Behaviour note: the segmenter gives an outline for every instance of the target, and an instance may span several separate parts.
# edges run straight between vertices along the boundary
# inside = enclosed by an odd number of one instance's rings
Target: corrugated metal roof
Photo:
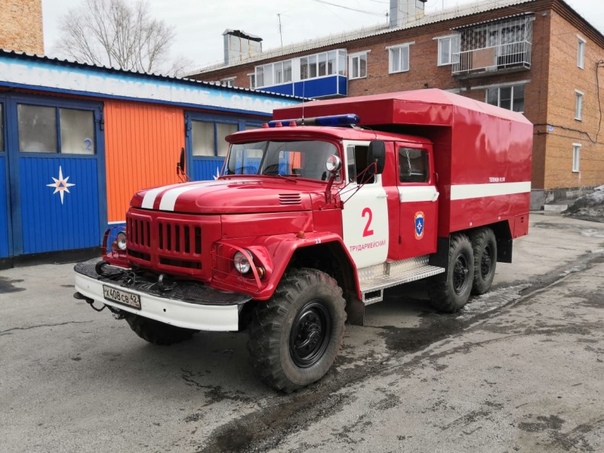
[[[216,82],[209,82],[201,81],[184,77],[178,77],[159,74],[153,74],[136,71],[126,70],[104,66],[78,62],[71,60],[49,57],[9,50],[0,49],[0,57],[7,57],[22,60],[26,60],[42,62],[59,65],[65,67],[94,70],[114,74],[126,74],[148,80],[166,81],[167,80],[177,83],[181,83],[189,85],[200,85],[208,87],[214,87],[218,89],[232,91],[242,91],[252,93],[255,95],[303,100],[305,98],[290,95],[252,90],[247,88],[235,87],[229,87]]]
[[[191,73],[191,75],[233,67],[273,58],[344,43],[360,39],[373,37],[404,30],[411,29],[427,25],[464,17],[507,7],[533,2],[536,0],[482,0],[473,3],[446,9],[436,13],[428,14],[401,27],[391,28],[387,25],[382,25],[370,27],[293,44],[282,48],[264,51],[261,55],[249,58],[230,65],[219,64],[205,67]]]

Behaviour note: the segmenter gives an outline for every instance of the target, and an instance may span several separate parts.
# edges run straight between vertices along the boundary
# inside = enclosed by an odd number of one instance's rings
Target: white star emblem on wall
[[[70,193],[69,188],[76,185],[68,182],[69,176],[64,178],[62,173],[62,169],[60,165],[59,170],[59,175],[58,179],[53,177],[52,178],[54,182],[45,186],[50,187],[55,189],[53,193],[54,195],[58,192],[60,196],[61,204],[65,203],[64,202],[64,192]]]

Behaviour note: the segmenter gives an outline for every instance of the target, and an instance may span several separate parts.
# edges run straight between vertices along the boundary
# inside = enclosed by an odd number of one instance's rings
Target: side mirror
[[[385,164],[386,150],[385,143],[380,140],[374,140],[370,142],[368,152],[368,166],[375,162],[376,166],[375,174],[382,174]]]
[[[342,161],[341,161],[340,157],[334,154],[330,156],[327,160],[325,165],[326,169],[329,173],[333,174],[337,173],[340,169],[342,165]]]
[[[179,161],[177,164],[177,170],[176,168],[177,175],[185,174],[185,153],[184,146],[181,150]]]

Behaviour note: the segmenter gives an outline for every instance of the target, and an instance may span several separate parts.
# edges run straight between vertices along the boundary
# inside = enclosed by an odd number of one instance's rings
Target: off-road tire
[[[429,283],[428,290],[431,305],[437,310],[442,312],[451,313],[458,311],[467,303],[472,289],[474,274],[474,258],[472,244],[468,237],[464,234],[456,234],[451,237],[449,245],[448,267],[445,273],[432,278]]]
[[[326,374],[332,365],[342,344],[346,322],[345,303],[341,289],[333,278],[318,270],[304,268],[292,270],[284,276],[272,298],[266,302],[259,302],[252,316],[252,320],[248,329],[249,337],[248,347],[252,366],[259,379],[272,388],[286,393],[290,393],[319,380]]]
[[[197,331],[173,326],[147,318],[132,314],[127,314],[125,318],[131,329],[141,338],[153,344],[166,346],[182,342],[190,339]]]
[[[497,258],[497,243],[495,235],[492,229],[488,228],[482,228],[472,233],[472,244],[474,259],[474,277],[473,281],[472,294],[477,295],[481,295],[487,292],[491,287],[495,274]]]

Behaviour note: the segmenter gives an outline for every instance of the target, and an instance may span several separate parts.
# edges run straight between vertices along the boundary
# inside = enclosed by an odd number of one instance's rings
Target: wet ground
[[[0,409],[0,450],[13,452],[164,451],[180,452],[339,451],[377,452],[420,451],[604,451],[604,310],[604,280],[604,225],[556,216],[534,215],[530,235],[517,241],[513,264],[499,264],[494,290],[474,300],[458,315],[437,315],[426,305],[420,284],[408,289],[403,297],[392,290],[384,302],[369,307],[365,326],[348,326],[343,349],[332,371],[321,382],[292,395],[278,395],[255,380],[247,360],[245,334],[200,333],[191,341],[170,347],[155,347],[134,336],[124,321],[115,321],[107,312],[95,313],[82,302],[73,300],[71,265],[41,266],[0,271]]]

